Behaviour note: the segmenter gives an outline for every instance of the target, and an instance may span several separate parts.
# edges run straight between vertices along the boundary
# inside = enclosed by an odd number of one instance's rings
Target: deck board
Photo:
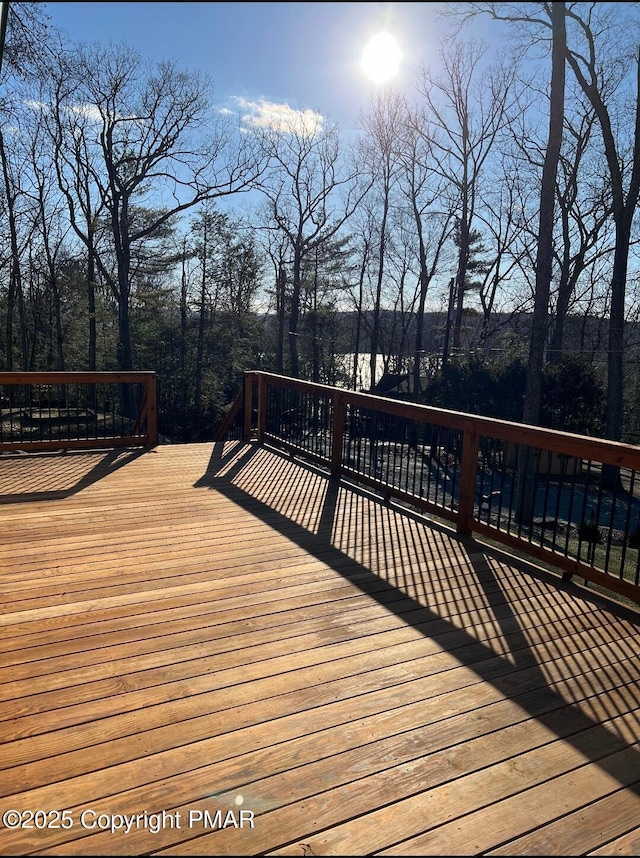
[[[164,446],[144,455],[127,451],[0,457],[0,798],[0,808],[69,810],[74,823],[71,829],[0,830],[0,854],[637,854],[640,801],[640,615],[451,531],[268,448],[232,443]],[[163,829],[154,834],[143,822],[127,834],[83,828],[79,819],[86,809],[101,814],[165,813]],[[209,829],[188,815],[198,810],[255,813],[254,826]]]

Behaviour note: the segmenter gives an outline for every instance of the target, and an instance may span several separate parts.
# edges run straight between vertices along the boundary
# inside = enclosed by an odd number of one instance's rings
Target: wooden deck
[[[0,828],[0,854],[403,855],[492,854],[637,855],[640,845],[640,616],[480,545],[264,447],[226,443],[159,447],[150,453],[100,452],[0,457],[0,738],[0,809],[30,828]]]

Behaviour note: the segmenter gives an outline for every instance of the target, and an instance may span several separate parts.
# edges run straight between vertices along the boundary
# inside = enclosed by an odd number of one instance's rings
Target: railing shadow
[[[5,504],[66,498],[93,484],[149,451],[137,448],[133,449],[118,448],[110,450],[90,451],[62,451],[39,453],[7,453],[0,455],[0,503]]]
[[[539,635],[541,620],[546,616],[546,625],[558,622],[552,600],[546,609],[542,598],[531,621],[516,612],[509,596],[508,576],[500,575],[500,565],[522,570],[516,592],[535,599],[558,590],[609,614],[612,622],[627,622],[640,631],[637,612],[617,607],[523,561],[515,561],[467,537],[462,539],[450,530],[389,504],[365,491],[339,481],[305,463],[294,462],[284,454],[252,444],[215,443],[207,470],[195,485],[215,489],[326,564],[474,672],[478,679],[492,685],[557,737],[564,740],[626,788],[639,794],[640,752],[635,745],[601,722],[622,715],[633,722],[631,735],[639,735],[640,688],[634,637],[612,637],[605,647],[595,624],[591,629],[577,607],[574,619],[564,619],[559,635]],[[613,689],[623,688],[633,704],[622,712],[616,709],[614,694],[603,702],[606,717],[590,716],[588,699],[600,693],[590,674],[595,670],[611,677]],[[582,697],[575,701],[562,687],[568,677],[552,680],[545,671],[550,660],[573,665]],[[547,655],[544,664],[537,660],[534,643]]]

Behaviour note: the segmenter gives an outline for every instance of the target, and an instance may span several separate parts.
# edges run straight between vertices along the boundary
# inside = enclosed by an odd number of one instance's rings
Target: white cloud
[[[35,112],[48,112],[49,108],[46,103],[35,100],[27,100],[24,102],[25,106],[29,108]]]
[[[102,119],[102,113],[97,105],[89,103],[77,103],[66,106],[66,110],[91,122],[100,122]],[[23,103],[35,112],[49,113],[51,109],[46,103],[35,100],[28,100]]]
[[[84,104],[79,104],[71,105],[70,110],[80,116],[91,121],[99,122],[102,118],[102,115],[97,105],[86,103]]]
[[[291,107],[285,103],[280,104],[264,100],[252,101],[245,98],[233,96],[233,100],[238,106],[242,114],[242,122],[255,128],[272,129],[285,133],[300,133],[312,136],[322,128],[325,118],[320,114],[310,109],[300,110]]]

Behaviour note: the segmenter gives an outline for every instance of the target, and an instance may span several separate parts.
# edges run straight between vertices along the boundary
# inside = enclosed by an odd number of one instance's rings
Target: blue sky
[[[117,2],[53,2],[44,4],[51,23],[76,41],[125,42],[152,60],[175,60],[181,68],[209,72],[214,82],[214,96],[219,105],[268,103],[277,105],[286,104],[294,110],[313,110],[347,130],[355,127],[360,112],[366,108],[373,85],[360,68],[363,48],[371,36],[384,29],[396,36],[404,57],[395,85],[408,91],[414,90],[417,67],[436,63],[442,25],[438,24],[435,3],[387,3]]]

